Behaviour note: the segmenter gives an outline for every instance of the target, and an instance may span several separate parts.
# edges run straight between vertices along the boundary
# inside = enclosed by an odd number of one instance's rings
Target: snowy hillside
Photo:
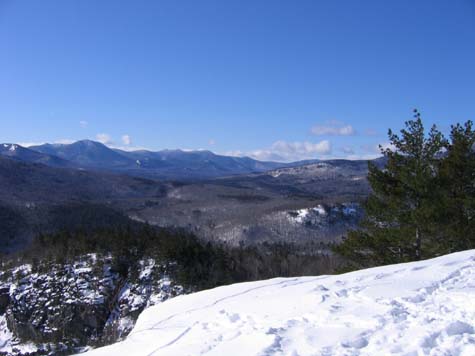
[[[421,262],[395,265],[359,271],[342,275],[298,278],[278,279],[232,285],[185,296],[180,296],[146,310],[141,315],[134,329],[124,342],[92,351],[86,355],[262,355],[406,355],[450,355],[475,356],[475,249]]]

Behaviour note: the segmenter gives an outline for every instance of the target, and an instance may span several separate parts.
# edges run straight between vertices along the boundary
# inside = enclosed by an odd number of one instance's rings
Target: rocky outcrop
[[[38,266],[34,269],[28,264],[1,273],[0,294],[0,332],[5,335],[0,337],[0,355],[66,355],[86,349],[115,342],[124,338],[133,327],[138,316],[144,308],[184,292],[182,288],[174,284],[167,275],[169,266],[156,264],[154,260],[140,261],[134,278],[121,276],[113,270],[111,258],[94,255],[89,255],[74,263],[62,265],[55,264]]]
[[[1,289],[0,287],[0,315],[5,313],[8,306],[10,302],[10,288],[6,287],[2,287]]]

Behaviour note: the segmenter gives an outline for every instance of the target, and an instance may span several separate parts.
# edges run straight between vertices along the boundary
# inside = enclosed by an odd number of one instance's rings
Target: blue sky
[[[84,138],[99,139],[111,145],[130,148],[143,147],[155,150],[167,148],[208,149],[220,153],[245,154],[262,159],[296,160],[301,158],[364,157],[374,155],[378,143],[386,143],[387,128],[400,129],[414,107],[420,108],[427,126],[435,122],[445,131],[452,123],[475,118],[475,0],[373,0],[355,1],[212,0],[126,1],[88,0],[28,1],[0,0],[0,142],[66,142]]]

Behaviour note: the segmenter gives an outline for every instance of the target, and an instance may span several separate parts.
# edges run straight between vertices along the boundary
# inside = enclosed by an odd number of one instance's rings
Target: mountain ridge
[[[142,176],[150,178],[175,179],[212,178],[230,175],[256,173],[285,166],[285,163],[258,161],[248,157],[235,157],[219,155],[207,150],[186,151],[182,150],[168,150],[155,151],[143,150],[127,151],[115,148],[111,148],[99,142],[88,140],[82,140],[69,144],[46,144],[28,147],[27,149],[68,161],[77,167],[84,168],[119,171],[134,175]]]
[[[240,157],[220,155],[208,150],[194,150],[190,151],[178,149],[168,149],[157,151],[146,150],[142,149],[130,151],[109,147],[102,143],[91,140],[80,140],[70,144],[46,144],[30,146],[27,148],[15,145],[24,152],[23,156],[17,155],[16,159],[37,163],[42,163],[52,166],[60,166],[109,171],[124,173],[129,175],[155,179],[178,180],[211,179],[232,176],[261,173],[278,169],[302,166],[323,162],[360,162],[369,160],[351,160],[339,159],[325,160],[317,159],[288,162],[261,161],[246,156]],[[0,155],[9,156],[14,156],[13,154],[0,150]],[[11,147],[12,144],[2,144],[6,146]]]
[[[59,157],[30,149],[17,144],[9,143],[0,144],[0,156],[1,156],[21,161],[33,163],[39,163],[51,166],[52,167],[71,167],[74,165],[72,163]]]

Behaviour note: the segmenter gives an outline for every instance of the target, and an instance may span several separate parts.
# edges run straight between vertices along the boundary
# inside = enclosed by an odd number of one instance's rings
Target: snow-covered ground
[[[184,355],[260,355],[317,355],[340,356],[344,355],[465,356],[475,356],[475,249],[421,262],[395,265],[359,271],[342,275],[278,279],[232,285],[174,298],[144,311],[130,335],[123,342],[92,351],[86,355]]]

